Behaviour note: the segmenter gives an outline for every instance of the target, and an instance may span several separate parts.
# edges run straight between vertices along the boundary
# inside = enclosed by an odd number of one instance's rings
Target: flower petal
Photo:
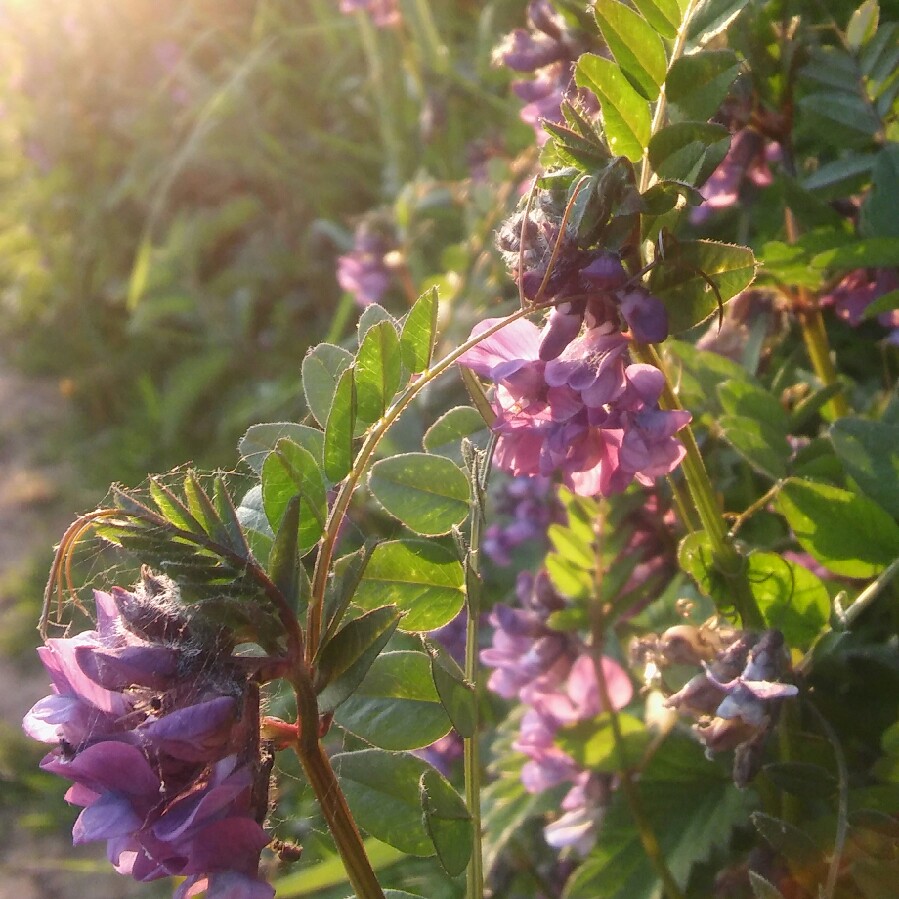
[[[540,330],[532,323],[522,318],[510,323],[459,357],[458,364],[464,365],[484,377],[490,377],[493,369],[498,363],[518,360],[534,361],[538,359],[540,336]],[[483,320],[472,329],[471,338],[477,337],[503,319],[497,318]]]

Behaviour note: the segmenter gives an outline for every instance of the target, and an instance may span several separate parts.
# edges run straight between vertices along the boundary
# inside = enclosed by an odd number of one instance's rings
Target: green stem
[[[690,497],[683,484],[675,476],[669,475],[668,482],[679,517],[688,531],[693,532],[701,529],[701,523],[698,518]]]
[[[698,518],[711,543],[714,565],[729,583],[734,593],[734,604],[745,627],[759,628],[763,626],[763,620],[751,591],[747,577],[745,561],[730,541],[726,525],[692,430],[688,424],[679,434],[686,451],[682,466],[689,493]],[[673,389],[664,364],[653,346],[634,344],[633,354],[642,361],[660,369],[666,378],[660,405],[667,410],[678,410],[682,408]],[[700,0],[689,0],[683,14],[682,21],[673,43],[669,60],[669,69],[683,54],[692,17]],[[655,109],[651,126],[651,134],[655,135],[664,124],[667,110],[667,100],[663,84]],[[654,177],[649,162],[647,149],[643,160],[639,188],[641,193],[647,189]],[[692,529],[696,519],[689,513],[683,496],[676,494],[676,500],[685,525]]]
[[[684,896],[669,869],[654,830],[645,813],[639,794],[629,771],[622,765],[618,773],[620,785],[637,829],[641,843],[645,852],[662,883],[666,896],[670,899],[684,899]],[[599,689],[604,708],[608,710],[615,747],[619,759],[624,760],[625,744],[618,715],[612,704],[600,657],[599,659],[594,659]]]
[[[480,802],[480,791],[479,714],[476,704],[475,709],[475,724],[472,736],[464,739],[464,774],[466,803],[472,823],[472,854],[466,874],[467,891],[465,899],[482,899],[484,886],[482,834],[482,826]],[[466,635],[465,674],[467,681],[477,687],[479,676],[479,651],[478,638],[480,597],[473,603],[469,597]]]
[[[777,730],[778,744],[778,759],[781,764],[794,762],[796,755],[793,738],[793,733],[798,730],[797,708],[793,703],[785,702],[782,706]],[[802,820],[802,804],[800,798],[785,790],[780,790],[780,812],[782,819],[795,826],[799,825]]]
[[[362,838],[353,818],[332,766],[320,743],[318,706],[313,684],[306,672],[294,673],[292,682],[297,698],[299,736],[294,748],[317,799],[330,832],[334,840],[357,899],[384,899],[384,895],[367,856]]]
[[[803,338],[814,372],[824,386],[840,383],[838,377],[821,312],[814,296],[804,289],[798,291],[801,307],[797,314]],[[839,392],[825,405],[823,410],[826,416],[832,419],[847,416],[851,411],[844,393]]]
[[[392,196],[398,192],[403,168],[403,153],[402,142],[394,127],[395,116],[390,108],[391,88],[387,83],[379,49],[377,32],[366,13],[359,11],[356,16],[363,48],[372,85],[372,93],[377,104],[379,125],[386,158],[384,169],[385,175],[385,195]]]
[[[482,529],[485,523],[484,498],[492,462],[495,438],[493,438],[484,454],[474,451],[467,457],[471,497],[471,519],[468,550],[465,555],[466,575],[466,602],[467,614],[465,660],[465,678],[477,690],[479,682],[479,630],[481,603],[480,545]],[[481,808],[480,806],[481,772],[479,745],[479,704],[475,702],[472,736],[464,739],[464,775],[466,803],[472,823],[472,853],[466,874],[467,891],[465,899],[483,899],[484,885]]]
[[[416,30],[425,59],[432,71],[439,75],[444,75],[448,73],[451,67],[448,48],[442,40],[431,10],[431,4],[425,0],[413,0],[416,22],[419,26]]]
[[[745,560],[730,541],[727,526],[716,498],[715,493],[691,427],[687,425],[678,433],[686,451],[682,466],[689,492],[703,528],[711,543],[714,565],[728,582],[734,594],[734,604],[744,627],[759,629],[765,625],[752,592],[747,576]],[[657,368],[666,376],[660,403],[663,409],[678,410],[682,409],[668,377],[664,363],[652,345],[634,345],[633,352],[640,360]]]
[[[817,295],[800,286],[794,295],[794,308],[809,358],[816,375],[825,387],[840,383],[838,377],[827,333],[818,303]],[[848,416],[851,411],[845,396],[841,391],[822,408],[825,416],[831,419]],[[799,239],[799,229],[791,209],[787,207],[784,214],[785,228],[787,240],[791,245]],[[791,153],[787,154],[785,166],[790,174],[795,176],[795,166]]]
[[[673,42],[668,64],[668,71],[683,53],[691,20],[699,1],[700,0],[690,0],[684,12],[681,24]],[[667,99],[664,82],[660,89],[651,125],[651,135],[655,135],[664,123],[667,112]],[[645,192],[650,185],[654,176],[649,163],[647,148],[644,152],[639,188],[641,194]]]

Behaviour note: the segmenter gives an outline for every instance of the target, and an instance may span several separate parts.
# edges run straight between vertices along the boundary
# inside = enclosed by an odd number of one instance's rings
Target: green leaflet
[[[431,744],[449,732],[451,725],[434,684],[431,674],[431,660],[426,653],[412,651],[384,652],[375,659],[358,688],[340,705],[335,715],[335,722],[372,745],[389,750],[417,749]]]
[[[706,121],[716,112],[740,70],[740,63],[735,53],[729,49],[706,51],[678,58],[672,65],[665,83],[668,102],[675,108],[680,118],[700,122]]]
[[[872,500],[860,495],[825,484],[792,477],[784,485],[776,500],[778,511],[784,515],[802,547],[823,565],[835,574],[859,578],[874,577],[899,556],[899,526],[891,516]]]
[[[327,420],[340,376],[353,363],[353,355],[346,350],[331,344],[323,343],[309,351],[302,363],[302,375],[303,389],[308,407],[320,425],[324,426]]]
[[[606,138],[613,154],[624,156],[633,162],[639,161],[650,138],[651,122],[649,104],[634,88],[626,78],[620,68],[614,62],[589,53],[581,56],[577,63],[576,82],[579,86],[592,90],[600,101]]]
[[[322,534],[327,513],[326,487],[322,475],[320,463],[308,451],[288,438],[281,438],[263,464],[261,477],[263,502],[266,513],[273,530],[277,530],[288,502],[293,497],[299,495],[301,499],[300,521],[297,538],[301,554],[305,554],[315,546]]]
[[[603,36],[621,70],[646,100],[653,101],[659,96],[661,86],[664,82],[667,69],[667,59],[664,46],[655,29],[640,15],[617,0],[597,0],[593,11]]]
[[[399,340],[394,325],[389,321],[380,321],[366,331],[357,354],[355,364],[355,381],[357,401],[357,416],[360,424],[370,424],[381,418],[393,399],[400,386],[402,375],[402,363]]]
[[[751,284],[754,278],[756,265],[754,256],[750,248],[709,241],[679,242],[666,249],[664,261],[649,274],[649,289],[664,302],[668,311],[670,332],[674,335],[685,331],[715,314],[723,303],[735,296]]]
[[[327,416],[324,434],[323,453],[324,473],[333,484],[341,481],[351,470],[353,459],[353,444],[356,416],[356,389],[353,368],[347,368],[341,375],[333,396],[333,401]]]
[[[335,709],[356,690],[380,652],[393,634],[402,614],[393,606],[382,606],[350,621],[323,646],[318,660],[317,671],[317,686],[320,691],[319,706],[324,711]]]
[[[753,801],[752,793],[734,788],[729,772],[707,760],[698,744],[684,737],[669,736],[636,783],[645,813],[656,836],[672,875],[678,884],[685,886],[693,865],[707,858],[714,849],[725,844],[733,827],[743,824]],[[658,879],[646,856],[627,804],[619,790],[606,814],[596,847],[566,884],[563,899],[655,899],[658,895]]]
[[[424,453],[409,453],[389,457],[374,464],[369,475],[369,488],[383,508],[416,533],[433,536],[449,533],[451,529],[464,521],[469,512],[469,487],[467,477],[455,463],[446,457]]]
[[[332,758],[333,765],[354,817],[359,826],[378,839],[414,856],[432,856],[437,852],[423,813],[421,785],[424,776],[430,803],[444,817],[454,809],[464,809],[464,804],[447,781],[425,762],[407,753],[394,753],[375,749],[339,753]]]
[[[781,630],[789,646],[802,650],[807,650],[829,620],[831,604],[830,596],[823,582],[810,570],[775,553],[757,552],[748,557],[748,575],[752,592],[767,626]]]
[[[374,549],[361,579],[354,601],[363,608],[374,608],[385,603],[394,603],[405,615],[399,629],[405,631],[429,631],[448,623],[461,609],[464,598],[464,574],[462,566],[453,552],[438,543],[415,540],[401,540],[381,543]]]
[[[410,372],[417,373],[424,371],[430,363],[437,332],[438,295],[435,287],[421,295],[407,314],[402,328],[400,340],[400,350],[403,363]]]

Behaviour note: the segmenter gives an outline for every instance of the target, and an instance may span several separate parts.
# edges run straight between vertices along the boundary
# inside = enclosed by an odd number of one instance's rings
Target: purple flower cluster
[[[187,878],[175,892],[176,899],[186,899],[205,890],[208,899],[272,899],[275,891],[258,876],[259,855],[270,839],[260,824],[266,815],[271,756],[259,747],[259,688],[244,668],[219,645],[218,635],[202,632],[172,599],[172,582],[147,575],[134,591],[95,592],[97,629],[68,638],[49,639],[38,652],[51,678],[53,693],[36,703],[22,723],[28,736],[54,745],[40,766],[73,782],[65,799],[83,808],[73,828],[74,844],[106,839],[108,858],[117,871],[142,882],[175,875]]]
[[[495,565],[505,567],[512,563],[511,553],[522,544],[529,543],[545,547],[547,527],[557,519],[562,509],[556,498],[553,482],[548,477],[511,477],[494,491],[494,513],[499,520],[488,526],[482,544],[483,551]]]
[[[660,410],[658,403],[664,384],[664,374],[650,365],[628,363],[626,338],[607,325],[589,329],[568,344],[555,360],[541,359],[541,332],[533,323],[518,319],[466,352],[458,361],[496,384],[493,403],[497,418],[492,428],[499,434],[494,461],[502,469],[516,475],[545,476],[561,470],[565,483],[581,496],[609,495],[623,491],[634,479],[646,485],[676,468],[685,453],[675,434],[691,420],[688,412]],[[482,321],[472,332],[473,338],[492,326],[497,319]]]
[[[376,27],[383,28],[396,27],[401,23],[402,17],[397,0],[340,0],[340,11],[345,14],[351,14],[357,11],[367,13]]]
[[[386,258],[393,248],[387,236],[379,230],[364,223],[356,229],[353,249],[338,258],[337,271],[337,280],[342,289],[352,294],[358,305],[363,307],[380,302],[391,286],[393,276]]]
[[[517,213],[504,223],[497,236],[497,245],[525,300],[554,303],[541,339],[540,358],[546,361],[557,358],[567,345],[578,336],[583,325],[590,329],[610,326],[616,330],[626,326],[636,341],[647,343],[662,342],[668,335],[668,321],[665,305],[629,276],[617,254],[603,249],[584,249],[579,245],[577,233],[566,220],[566,211],[555,192],[540,189],[534,197],[533,208]]]
[[[554,590],[545,571],[541,571],[535,578],[530,572],[519,573],[516,589],[521,608],[496,604],[488,618],[493,628],[492,646],[481,653],[482,663],[494,669],[488,682],[488,688],[502,697],[530,702],[534,694],[555,689],[566,679],[580,648],[579,640],[567,633],[551,629],[546,623],[551,612],[564,609],[564,602]]]
[[[520,576],[517,592],[523,608],[496,605],[489,619],[494,628],[491,647],[481,652],[482,663],[494,669],[488,683],[489,688],[504,698],[517,699],[528,705],[514,747],[529,758],[522,768],[522,782],[529,792],[539,792],[566,782],[574,784],[561,805],[566,813],[546,829],[547,841],[556,848],[573,845],[583,850],[592,842],[599,803],[606,794],[608,785],[582,769],[554,742],[558,731],[564,726],[595,717],[603,710],[593,656],[576,636],[549,628],[548,616],[565,605],[553,590],[545,571],[533,578],[526,572]],[[613,706],[621,709],[632,697],[631,681],[618,663],[604,656],[601,661]]]
[[[871,270],[865,269],[856,269],[846,275],[831,292],[822,296],[820,301],[822,305],[833,307],[837,315],[853,327],[861,324],[865,311],[870,304],[880,297],[899,288],[899,272],[895,269],[880,268]],[[899,345],[899,310],[894,309],[877,315],[878,322],[890,331],[886,339],[889,344]]]
[[[735,749],[734,779],[738,786],[745,786],[757,773],[764,742],[777,714],[780,700],[798,694],[797,686],[783,682],[790,667],[783,636],[778,630],[768,630],[761,634],[735,631],[731,642],[715,654],[711,661],[705,661],[701,652],[695,655],[692,661],[702,661],[704,672],[695,676],[678,692],[668,698],[665,705],[691,715],[698,720],[695,729],[709,753]],[[689,644],[679,641],[671,646],[676,648],[680,661],[690,660]]]
[[[521,73],[532,73],[534,78],[515,81],[512,86],[513,91],[526,105],[521,112],[521,119],[534,128],[538,145],[543,145],[549,136],[542,127],[542,121],[560,123],[564,121],[560,106],[565,99],[576,100],[582,105],[591,104],[595,113],[596,101],[589,93],[576,89],[572,76],[574,64],[587,47],[582,36],[572,31],[564,19],[554,8],[550,0],[532,0],[528,6],[528,29],[517,29],[507,35],[494,50],[494,62]]]

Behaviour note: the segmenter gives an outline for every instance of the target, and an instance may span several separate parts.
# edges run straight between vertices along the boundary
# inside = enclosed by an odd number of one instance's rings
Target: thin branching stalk
[[[470,474],[472,496],[471,509],[470,542],[466,558],[467,578],[467,615],[465,657],[465,678],[477,690],[480,678],[479,661],[479,630],[481,601],[480,578],[480,548],[481,534],[484,523],[484,494],[495,442],[493,439],[485,456],[474,454]],[[463,761],[466,804],[471,818],[472,834],[472,855],[466,873],[467,892],[466,899],[482,899],[484,892],[482,829],[480,798],[481,786],[481,772],[479,734],[479,703],[474,703],[474,722],[472,736],[464,738]]]
[[[813,702],[809,701],[805,704],[812,712],[818,724],[824,733],[833,750],[837,772],[838,789],[837,798],[837,819],[833,850],[829,866],[827,878],[823,889],[819,894],[820,899],[833,899],[836,891],[837,881],[848,831],[849,791],[849,774],[845,756],[837,734],[824,716]]]
[[[365,474],[380,441],[419,393],[432,381],[447,370],[465,353],[509,324],[551,304],[547,303],[517,310],[465,342],[434,364],[409,385],[387,410],[382,418],[368,431],[350,472],[342,483],[330,511],[316,562],[307,619],[307,658],[312,660],[319,647],[325,589],[339,530],[344,519],[353,495]]]
[[[758,512],[765,508],[768,504],[780,491],[784,485],[783,480],[778,480],[772,487],[756,500],[742,512],[733,516],[729,534],[731,539],[735,538],[739,531],[748,520]]]
[[[642,802],[628,767],[622,730],[617,711],[612,701],[602,661],[602,652],[605,640],[606,618],[603,608],[601,589],[604,574],[600,542],[604,516],[601,510],[597,518],[595,530],[597,535],[594,550],[595,557],[594,572],[594,590],[589,610],[591,629],[592,659],[603,709],[609,716],[618,763],[618,774],[619,782],[645,852],[663,886],[667,899],[685,899],[668,866],[655,832],[645,813]]]

